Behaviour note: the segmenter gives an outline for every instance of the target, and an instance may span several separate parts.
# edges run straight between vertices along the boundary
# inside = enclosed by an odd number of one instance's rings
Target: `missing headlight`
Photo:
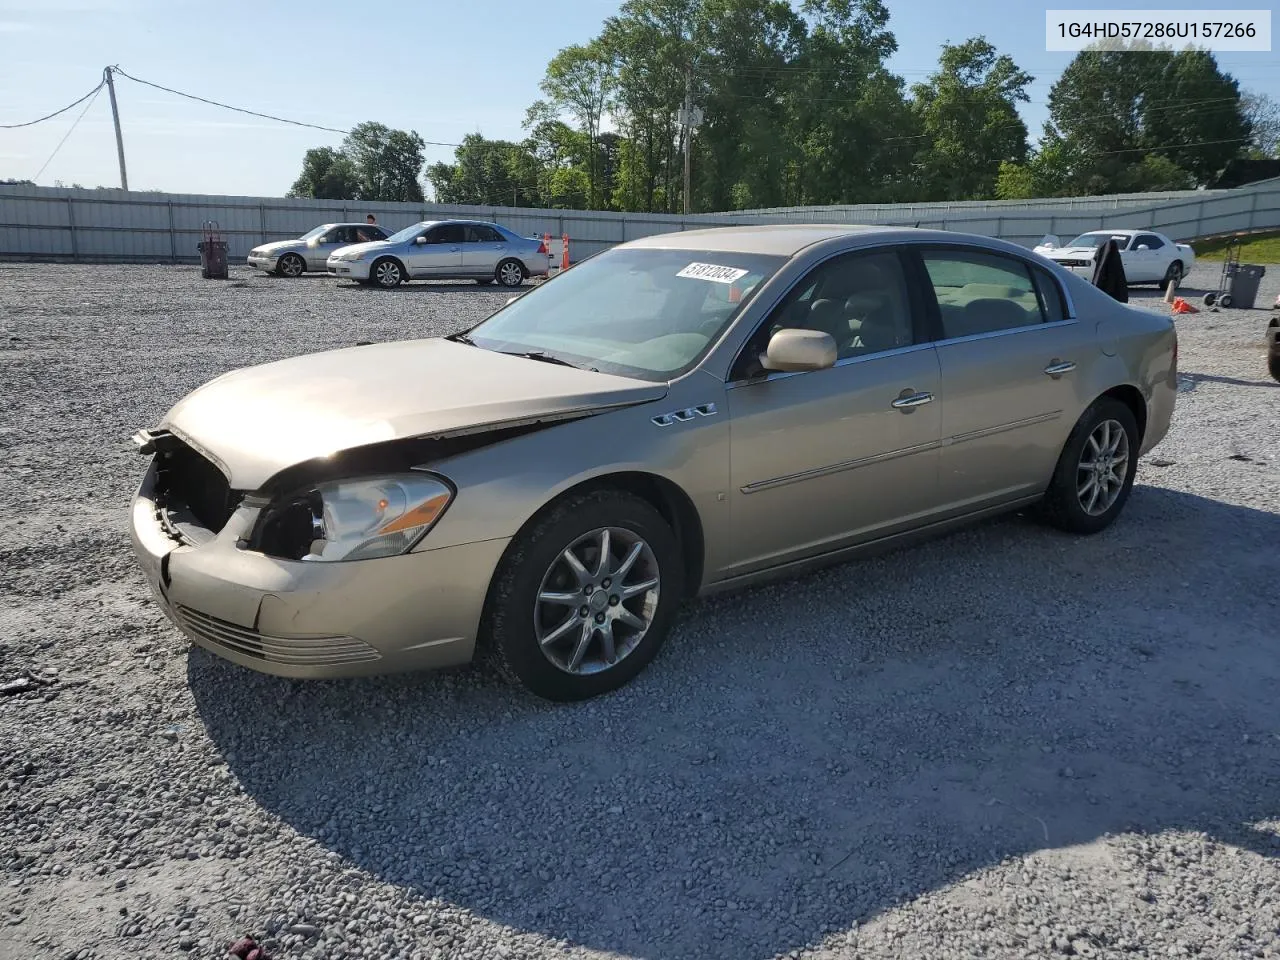
[[[313,491],[274,507],[265,515],[260,525],[258,535],[258,548],[265,554],[283,559],[300,560],[311,552],[313,542],[324,537],[323,514],[323,503],[319,494]]]

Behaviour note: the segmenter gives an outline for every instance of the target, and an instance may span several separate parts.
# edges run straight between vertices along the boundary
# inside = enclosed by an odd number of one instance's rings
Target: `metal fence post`
[[[78,260],[78,247],[74,214],[73,201],[69,194],[66,199],[67,201],[67,208],[70,240],[71,252],[72,258]]]
[[[171,259],[174,264],[178,263],[176,240],[175,220],[172,200],[168,200],[166,204],[168,212],[168,228],[171,250]]]
[[[267,229],[266,208],[265,204],[261,203],[259,205],[260,218],[261,240],[262,244],[268,242]]]
[[[1251,194],[1251,201],[1249,213],[1249,220],[1247,229],[1254,229],[1256,211],[1258,198],[1258,191],[1254,190]]]

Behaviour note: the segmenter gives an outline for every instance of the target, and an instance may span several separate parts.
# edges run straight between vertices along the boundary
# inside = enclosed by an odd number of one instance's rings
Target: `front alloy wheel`
[[[374,282],[379,286],[385,288],[392,288],[398,286],[403,281],[403,273],[398,263],[393,260],[380,260],[374,266],[372,272]]]
[[[298,278],[305,272],[305,262],[298,254],[287,254],[278,261],[278,270],[281,275],[288,278]]]
[[[590,674],[611,668],[634,652],[649,630],[659,603],[661,577],[657,561],[650,545],[635,532],[619,527],[605,527],[585,534],[570,545],[553,562],[541,581],[534,612],[535,629],[542,654],[557,668],[569,674]]]
[[[583,700],[621,687],[644,669],[666,639],[684,588],[684,562],[678,539],[665,517],[647,500],[623,490],[601,487],[570,494],[551,504],[511,542],[492,579],[480,628],[481,647],[502,674],[540,697],[557,701]]]

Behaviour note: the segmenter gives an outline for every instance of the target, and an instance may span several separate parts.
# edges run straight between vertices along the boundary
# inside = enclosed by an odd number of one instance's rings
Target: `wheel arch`
[[[1110,398],[1117,400],[1130,409],[1138,426],[1139,449],[1146,435],[1148,416],[1147,404],[1144,396],[1139,389],[1131,384],[1120,384],[1105,391],[1095,399]]]
[[[581,481],[559,492],[530,515],[511,539],[514,544],[548,512],[566,498],[594,489],[613,489],[632,494],[647,502],[659,512],[671,527],[679,545],[685,569],[685,596],[693,596],[700,590],[705,564],[705,550],[704,529],[700,514],[692,500],[678,484],[660,475],[643,471],[630,470],[597,475]]]
[[[381,260],[391,260],[395,262],[399,268],[402,274],[404,282],[407,282],[410,278],[404,261],[398,256],[392,253],[385,253],[377,256],[371,261],[369,270],[371,283],[373,279],[372,275],[375,267]]]

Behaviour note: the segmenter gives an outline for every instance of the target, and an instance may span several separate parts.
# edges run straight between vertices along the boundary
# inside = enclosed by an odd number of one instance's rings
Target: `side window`
[[[447,224],[434,228],[428,235],[428,243],[453,244],[464,242],[464,234],[462,225],[456,224]]]
[[[875,353],[911,345],[914,339],[909,293],[899,258],[895,252],[844,254],[818,266],[790,292],[758,333],[758,352],[767,349],[768,340],[777,329],[796,328],[819,330],[830,334],[835,342],[839,359]]]
[[[1144,244],[1152,250],[1161,249],[1164,245],[1163,241],[1159,238],[1149,233],[1144,235],[1140,235],[1136,238],[1135,247],[1139,245]]]
[[[1045,270],[1039,267],[1032,266],[1032,274],[1039,297],[1041,309],[1046,322],[1052,323],[1062,321],[1067,318],[1067,311],[1061,285]]]
[[[465,230],[466,234],[466,242],[471,243],[479,243],[502,242],[504,238],[494,229],[485,225],[467,225]]]
[[[934,250],[922,252],[922,259],[935,293],[941,318],[943,339],[949,339],[1014,329],[1041,323],[1045,318],[1028,266],[1021,261],[1000,255],[970,251]]]
[[[374,225],[370,225],[365,228],[372,240],[385,240],[389,238],[390,233],[381,227]]]

